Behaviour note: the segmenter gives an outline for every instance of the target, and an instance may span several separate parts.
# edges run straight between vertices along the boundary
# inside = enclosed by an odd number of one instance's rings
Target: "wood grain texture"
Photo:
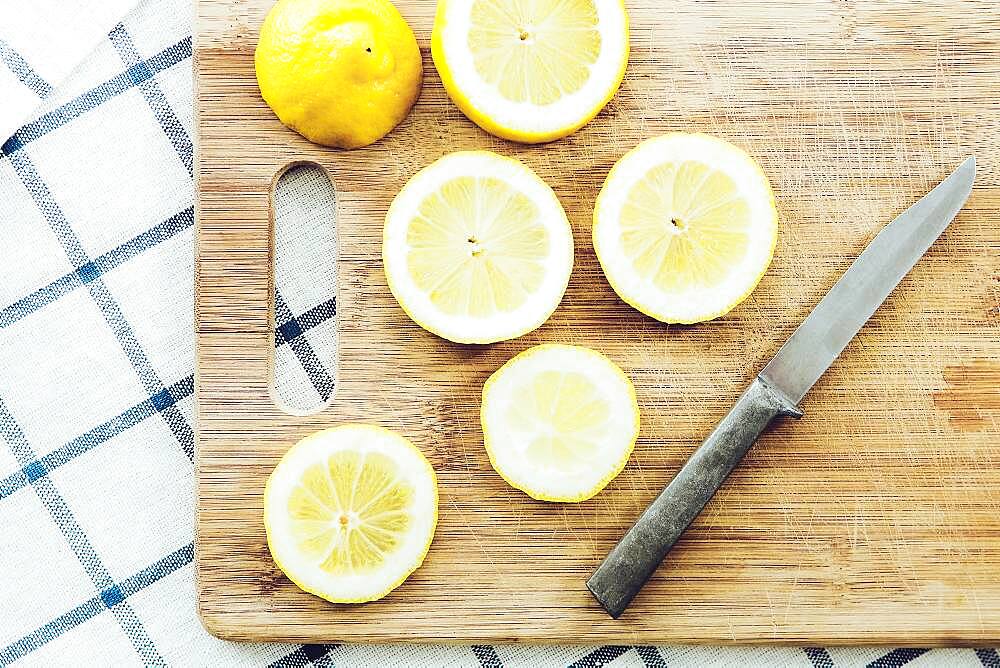
[[[198,576],[200,612],[209,631],[231,639],[307,641],[452,641],[797,643],[943,645],[1000,642],[1000,17],[992,0],[908,1],[749,0],[742,2],[631,0],[632,52],[625,83],[605,111],[577,134],[548,146],[527,147],[495,139],[475,127],[448,101],[427,52],[434,2],[397,0],[424,53],[424,89],[411,117],[385,139],[361,151],[341,152],[314,146],[282,127],[258,96],[252,61],[257,31],[271,0],[198,0],[197,79]],[[551,321],[517,341],[488,346],[459,346],[427,334],[408,319],[387,290],[379,256],[383,216],[393,196],[414,171],[451,150],[488,148],[523,160],[555,189],[575,230],[576,261],[568,292]],[[623,305],[602,277],[589,238],[593,202],[610,165],[640,140],[671,130],[705,131],[727,138],[755,155],[772,181],[780,211],[780,236],[773,265],[754,294],[727,317],[697,326],[664,326]],[[802,403],[805,418],[779,424],[761,439],[620,620],[610,620],[583,587],[589,574],[798,324],[881,227],[944,177],[969,153],[978,157],[978,182],[966,208]],[[360,606],[336,606],[301,592],[279,573],[268,554],[260,515],[264,480],[282,453],[307,432],[353,419],[382,424],[408,436],[426,453],[439,474],[442,517],[426,564],[386,600]],[[641,437],[628,467],[603,493],[578,506],[540,503],[507,486],[489,467],[478,420],[479,391],[485,378],[512,355],[542,341],[592,346],[620,363],[636,384],[642,413]],[[275,406],[269,390],[272,347],[269,192],[276,173],[293,160],[314,161],[328,170],[338,191],[340,360],[333,405],[316,416],[292,417]]]

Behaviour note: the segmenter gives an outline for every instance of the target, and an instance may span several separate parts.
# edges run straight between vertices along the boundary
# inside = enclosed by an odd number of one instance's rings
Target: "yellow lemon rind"
[[[419,97],[422,88],[423,66],[418,43],[412,29],[390,0],[344,0],[310,4],[299,0],[278,0],[264,19],[254,53],[254,69],[261,97],[282,124],[315,144],[340,149],[356,149],[372,144],[386,136],[406,119]],[[328,54],[315,45],[311,53],[291,55],[288,51],[317,36],[315,32],[289,30],[287,23],[304,18],[328,18],[352,12],[367,12],[367,17],[377,22],[375,34],[385,38],[384,43],[391,45],[394,79],[375,79],[366,94],[368,99],[354,99],[361,91],[353,89],[355,72],[352,68],[322,71],[323,64],[331,62]],[[332,106],[344,116],[331,122],[332,109],[306,101],[323,94],[308,87],[309,77],[302,77],[302,70],[307,65],[325,77],[339,76],[341,80],[325,81],[322,89],[339,89],[341,100],[349,100],[355,105],[347,108]],[[359,113],[361,108],[372,103],[374,98],[377,115]],[[317,16],[306,13],[318,9]]]
[[[541,344],[523,351],[506,362],[489,377],[483,387],[481,398],[481,405],[485,405],[489,393],[495,383],[505,370],[517,362],[536,354],[543,354],[548,350],[569,347],[578,348],[598,358],[611,369],[625,382],[633,409],[633,421],[634,427],[627,446],[620,460],[616,462],[611,470],[595,485],[577,494],[564,496],[547,494],[518,483],[509,477],[497,463],[494,446],[490,437],[490,430],[486,424],[485,411],[481,410],[480,421],[484,436],[484,444],[491,466],[502,479],[516,489],[539,501],[563,503],[579,503],[589,500],[599,493],[624,470],[632,454],[640,432],[640,415],[637,396],[633,383],[619,366],[612,360],[601,352],[581,346],[569,346],[565,344]]]
[[[529,167],[517,159],[484,150],[472,150],[449,153],[421,169],[403,186],[405,188],[427,170],[434,168],[440,160],[461,154],[470,155],[479,155],[512,163],[529,172],[537,183],[543,186],[562,212],[563,219],[570,232],[568,238],[570,266],[564,281],[560,281],[559,299],[555,300],[551,307],[523,326],[504,336],[461,336],[436,326],[418,314],[408,305],[391,272],[385,269],[390,263],[387,240],[389,222],[399,209],[398,196],[394,198],[386,214],[383,230],[382,257],[384,273],[388,286],[396,301],[411,320],[421,328],[439,337],[454,343],[469,345],[483,345],[516,339],[537,329],[547,322],[561,302],[569,283],[572,272],[574,251],[572,233],[565,212],[553,190]]]
[[[742,148],[713,136],[702,133],[671,132],[645,140],[622,156],[611,169],[599,193],[595,203],[593,217],[592,239],[600,266],[607,281],[620,299],[645,315],[667,324],[678,324],[689,325],[709,321],[726,315],[749,297],[760,283],[770,266],[777,243],[778,223],[778,215],[773,191],[765,174],[758,163]],[[771,215],[770,225],[771,235],[767,256],[767,260],[739,296],[722,308],[709,311],[694,318],[679,318],[662,312],[638,299],[631,298],[617,281],[601,251],[602,244],[597,235],[598,222],[605,193],[614,186],[614,181],[620,167],[627,157],[664,138],[673,136],[691,136],[725,145],[727,150],[740,155],[753,169],[767,186]]]
[[[303,442],[343,428],[363,428],[391,435],[395,439],[401,439],[424,463],[433,485],[433,516],[428,537],[412,567],[389,586],[368,596],[354,597],[340,597],[314,587],[310,587],[296,577],[295,570],[287,567],[279,558],[272,546],[271,528],[269,523],[265,520],[265,530],[269,551],[274,562],[290,581],[304,591],[333,603],[353,604],[370,602],[382,599],[403,584],[424,562],[431,546],[436,531],[438,520],[439,496],[436,473],[422,452],[408,439],[382,426],[360,423],[345,423],[340,425],[313,433],[299,441],[296,445]],[[264,496],[265,504],[263,517],[268,518],[267,502],[271,483],[270,475],[265,485]],[[276,466],[275,471],[296,447],[292,446],[282,457]]]
[[[585,126],[597,116],[616,94],[624,78],[629,58],[630,48],[629,22],[626,17],[624,28],[624,51],[612,84],[599,103],[587,109],[586,113],[569,125],[547,132],[534,132],[503,125],[495,121],[485,111],[481,111],[458,84],[448,65],[444,52],[443,38],[447,0],[439,0],[431,37],[431,56],[446,91],[453,102],[461,111],[467,117],[483,130],[497,137],[524,144],[538,144],[551,142],[568,136]],[[624,0],[619,0],[618,4],[622,12],[627,16]]]

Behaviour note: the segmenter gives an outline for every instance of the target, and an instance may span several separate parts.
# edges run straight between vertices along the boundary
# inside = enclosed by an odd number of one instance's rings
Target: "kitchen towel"
[[[0,3],[0,136],[7,138],[32,111],[60,85],[80,61],[100,42],[105,39],[110,29],[136,4],[136,0],[102,0],[98,2],[83,0],[10,0]]]
[[[995,649],[792,648],[788,647],[329,645],[240,644],[216,640],[202,629],[196,615],[193,566],[193,206],[192,5],[186,0],[146,0],[125,16],[131,2],[21,1],[0,4],[0,157],[0,527],[0,665],[334,666],[674,666],[781,665],[810,667],[931,665],[1000,667]],[[298,409],[318,405],[328,398],[337,379],[331,361],[336,355],[334,196],[324,176],[303,168],[280,183],[277,207],[276,349],[278,393]]]

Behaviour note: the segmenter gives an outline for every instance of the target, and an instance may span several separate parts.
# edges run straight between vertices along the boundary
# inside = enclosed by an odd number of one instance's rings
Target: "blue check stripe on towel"
[[[8,306],[0,310],[0,328],[6,327],[49,303],[121,265],[140,253],[192,227],[194,223],[194,207],[187,208],[110,251],[95,258],[82,267],[66,274]]]
[[[15,170],[62,246],[72,264],[77,267],[77,272],[122,347],[147,393],[153,396],[161,396],[166,389],[139,342],[130,324],[123,316],[119,305],[104,283],[96,266],[86,254],[79,239],[28,157],[23,153],[16,153],[10,158]],[[186,453],[189,459],[193,459],[193,430],[173,404],[165,406],[160,412]]]
[[[34,141],[139,84],[180,63],[189,60],[191,56],[191,37],[188,36],[150,58],[135,65],[61,106],[45,113],[40,117],[17,130],[0,148],[0,157],[12,154]]]
[[[124,594],[118,584],[113,581],[85,534],[76,522],[67,504],[52,481],[37,464],[37,456],[0,398],[0,431],[31,484],[97,589],[100,593],[99,597],[106,607],[111,610],[139,655],[147,664],[163,662],[133,610],[124,599]]]
[[[126,598],[192,560],[194,546],[190,544],[120,583],[114,581],[48,473],[153,414],[161,414],[189,458],[193,457],[193,431],[175,406],[176,400],[193,391],[192,379],[168,389],[152,367],[112,294],[101,281],[102,272],[149,247],[149,242],[160,236],[154,229],[145,235],[144,242],[126,244],[96,261],[87,256],[80,241],[31,159],[21,150],[24,145],[61,126],[127,88],[124,78],[119,76],[18,131],[3,145],[2,154],[9,157],[10,163],[76,270],[2,310],[3,327],[54,301],[72,289],[85,286],[117,338],[150,397],[135,408],[40,459],[0,396],[0,434],[22,469],[0,482],[0,498],[5,498],[27,484],[32,487],[91,580],[97,595],[0,651],[0,663],[7,664],[105,610],[110,610],[142,661],[148,665],[163,664],[162,658]],[[50,89],[2,44],[0,51],[9,66],[13,59],[28,86],[45,98]],[[169,53],[190,58],[190,39]],[[181,58],[157,58],[159,66],[179,63]],[[174,232],[183,226],[173,224]],[[138,82],[129,77],[130,86]]]
[[[28,62],[16,51],[7,44],[4,40],[0,39],[0,59],[17,78],[40,99],[46,98],[52,91],[51,85],[35,72]]]

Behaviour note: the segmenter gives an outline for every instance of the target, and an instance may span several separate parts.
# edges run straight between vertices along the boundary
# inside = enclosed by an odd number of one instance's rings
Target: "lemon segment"
[[[599,261],[612,287],[623,300],[649,316],[669,323],[694,323],[722,316],[749,296],[769,266],[777,238],[777,214],[770,185],[757,163],[746,153],[728,142],[701,134],[673,133],[645,141],[621,158],[611,170],[598,197],[594,215],[593,241]]]
[[[451,153],[417,173],[398,194],[387,213],[383,241],[383,262],[389,286],[400,305],[417,324],[442,337],[460,343],[487,343],[518,337],[540,326],[558,306],[569,280],[573,258],[572,234],[564,212],[552,190],[521,162],[484,151]]]
[[[432,56],[448,94],[460,109],[484,130],[504,138],[527,143],[551,141],[574,132],[594,117],[614,95],[622,80],[628,60],[628,17],[621,0],[439,0],[432,37]]]
[[[392,3],[387,0],[278,0],[264,19],[255,53],[255,69],[262,97],[284,124],[315,143],[342,148],[355,148],[371,144],[389,132],[404,119],[419,96],[422,76],[422,59],[414,34]]]
[[[277,565],[298,587],[332,602],[363,602],[382,598],[405,580],[423,561],[431,543],[437,519],[437,492],[435,475],[429,463],[409,441],[386,429],[365,425],[346,425],[314,433],[300,441],[285,454],[267,481],[264,497],[264,520],[269,548]]]
[[[596,351],[578,346],[547,344],[531,348],[514,357],[490,377],[484,386],[481,413],[486,449],[494,469],[510,484],[536,499],[548,501],[577,502],[591,498],[606,486],[625,466],[639,433],[639,410],[633,385],[618,366]]]

